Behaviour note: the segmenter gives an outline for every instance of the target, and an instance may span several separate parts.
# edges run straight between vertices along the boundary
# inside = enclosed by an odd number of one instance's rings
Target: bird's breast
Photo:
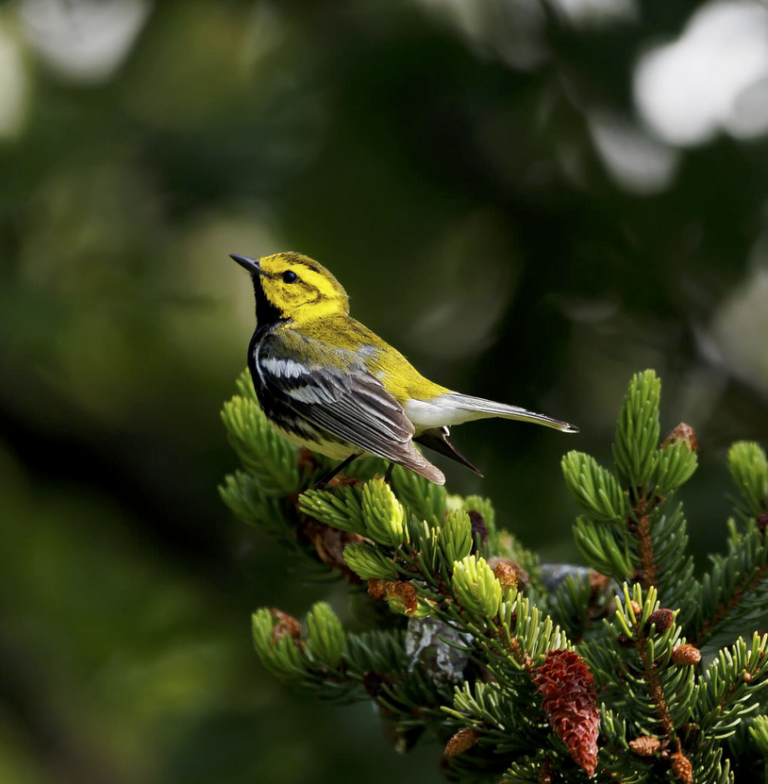
[[[404,402],[403,407],[406,415],[413,425],[417,435],[425,430],[450,424],[451,412],[441,401],[441,395],[431,400],[422,400],[411,398]]]

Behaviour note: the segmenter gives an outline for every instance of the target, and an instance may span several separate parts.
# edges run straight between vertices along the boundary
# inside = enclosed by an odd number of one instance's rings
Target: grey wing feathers
[[[438,484],[444,484],[444,475],[420,454],[412,442],[414,428],[401,406],[384,388],[381,382],[361,367],[353,366],[344,372],[333,368],[301,366],[298,371],[298,363],[291,363],[291,373],[281,374],[279,364],[274,361],[261,364],[261,379],[294,413],[308,423],[373,455],[401,464]]]
[[[374,449],[389,450],[397,445],[410,443],[413,433],[413,427],[398,405],[374,379],[361,375],[339,377],[329,372],[325,381],[331,381],[335,392],[333,400],[327,400],[302,410],[303,415],[337,435],[345,438],[369,451]],[[321,370],[312,373],[309,379],[328,372]]]

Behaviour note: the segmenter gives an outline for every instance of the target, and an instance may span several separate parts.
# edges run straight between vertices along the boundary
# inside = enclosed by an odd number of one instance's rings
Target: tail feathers
[[[453,422],[446,422],[446,424],[458,424],[483,418],[498,417],[540,424],[567,433],[579,433],[579,428],[566,422],[518,407],[504,404],[472,396],[452,392],[444,395],[457,410],[457,415]]]
[[[447,427],[443,427],[424,431],[419,435],[414,437],[414,441],[463,465],[481,477],[484,475],[452,445],[449,440],[449,433]]]

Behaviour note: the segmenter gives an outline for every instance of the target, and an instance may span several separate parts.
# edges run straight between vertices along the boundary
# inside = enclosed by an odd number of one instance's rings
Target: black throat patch
[[[269,301],[264,292],[258,275],[253,277],[254,295],[255,293],[257,327],[256,334],[260,335],[265,331],[279,323],[287,320],[282,311]]]

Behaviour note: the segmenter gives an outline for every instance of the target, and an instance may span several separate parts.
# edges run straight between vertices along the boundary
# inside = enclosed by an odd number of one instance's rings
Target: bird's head
[[[283,252],[255,259],[233,254],[232,258],[251,273],[256,300],[256,317],[259,326],[286,320],[299,323],[334,315],[346,315],[349,309],[348,296],[334,276],[319,263],[301,254],[290,252]]]

